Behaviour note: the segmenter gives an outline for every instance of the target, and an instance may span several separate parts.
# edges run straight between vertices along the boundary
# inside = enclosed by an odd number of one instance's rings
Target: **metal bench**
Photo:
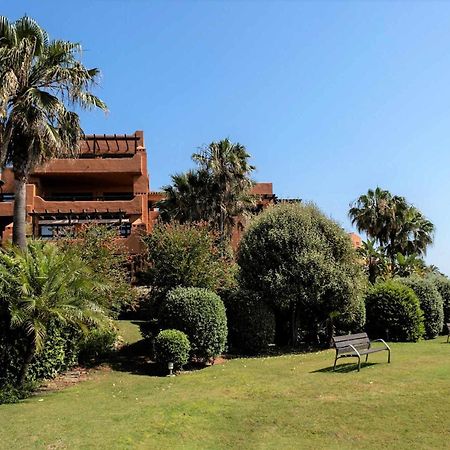
[[[450,337],[450,323],[445,324],[447,325],[448,333],[447,339],[447,343],[449,343]]]
[[[369,339],[367,333],[358,333],[358,334],[339,336],[333,337],[333,341],[336,352],[333,370],[334,371],[336,367],[337,360],[341,358],[351,357],[358,358],[358,371],[360,371],[361,363],[361,356],[366,355],[366,362],[367,362],[369,354],[384,351],[388,351],[388,363],[390,363],[391,355],[391,350],[390,348],[383,339],[378,339],[371,341]],[[383,347],[372,347],[372,343],[379,342],[383,344]]]

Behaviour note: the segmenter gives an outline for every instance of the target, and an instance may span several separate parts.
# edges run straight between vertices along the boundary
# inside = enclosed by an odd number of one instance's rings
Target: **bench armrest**
[[[374,339],[376,340],[372,340],[371,343],[374,342],[379,342],[383,343],[385,347],[389,350],[390,350],[390,348],[386,342],[382,339]]]
[[[361,356],[359,352],[353,345],[349,344],[348,346],[354,350],[354,351],[358,356],[359,357]]]

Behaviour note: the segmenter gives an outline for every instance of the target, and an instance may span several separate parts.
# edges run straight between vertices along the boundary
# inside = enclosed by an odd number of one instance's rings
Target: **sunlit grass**
[[[118,371],[99,371],[88,381],[62,391],[31,398],[20,404],[0,406],[0,448],[17,449],[37,448],[106,449],[143,448],[212,448],[342,449],[413,448],[449,448],[450,436],[449,408],[450,402],[450,346],[442,337],[435,340],[409,344],[393,344],[392,363],[387,365],[385,352],[371,356],[372,365],[363,366],[359,373],[345,365],[336,373],[327,370],[333,363],[333,351],[265,358],[236,359],[198,371],[183,374],[173,378],[157,377]]]

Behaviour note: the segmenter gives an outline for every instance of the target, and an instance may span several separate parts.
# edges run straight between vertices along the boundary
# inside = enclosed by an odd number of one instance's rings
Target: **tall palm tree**
[[[5,333],[10,329],[21,329],[26,339],[26,352],[19,379],[19,384],[23,383],[33,358],[43,349],[48,328],[55,320],[64,325],[71,325],[85,332],[91,326],[100,326],[107,323],[108,312],[102,301],[104,286],[94,281],[95,277],[90,268],[74,253],[61,251],[55,244],[38,241],[30,241],[26,252],[15,246],[8,251],[0,251],[0,303],[3,316],[7,315],[6,325]]]
[[[360,196],[351,206],[349,213],[352,222],[360,232],[362,231],[375,240],[390,259],[392,268],[394,268],[398,253],[405,256],[412,255],[424,255],[427,247],[433,242],[434,225],[415,207],[409,204],[404,197],[392,195],[389,191],[383,190],[378,187],[374,190],[369,189],[368,193]]]
[[[250,177],[255,168],[248,161],[250,157],[244,146],[238,143],[233,143],[228,139],[217,142],[213,142],[199,152],[193,155],[192,159],[198,164],[198,168],[172,177],[173,184],[164,188],[167,197],[159,203],[162,219],[166,221],[174,219],[183,223],[188,222],[206,221],[217,231],[222,241],[225,242],[230,239],[236,218],[252,208],[255,204],[251,192],[253,182]]]
[[[208,173],[210,177],[210,192],[213,200],[211,205],[219,234],[224,239],[230,239],[236,217],[242,214],[255,204],[250,194],[253,183],[250,177],[255,167],[249,163],[250,156],[245,147],[238,143],[232,143],[228,138],[220,141],[211,143],[193,156],[193,160],[199,164],[200,169]]]
[[[15,194],[13,228],[13,242],[21,248],[26,250],[26,209],[25,188],[30,174],[36,166],[56,157],[75,156],[79,149],[79,142],[82,132],[78,115],[69,108],[77,106],[83,109],[99,108],[106,111],[106,105],[89,90],[95,85],[99,73],[98,69],[88,69],[80,62],[81,48],[80,44],[59,40],[50,41],[46,32],[32,18],[24,17],[11,24],[6,17],[0,16],[0,168],[5,164],[11,164],[14,172],[15,180]]]

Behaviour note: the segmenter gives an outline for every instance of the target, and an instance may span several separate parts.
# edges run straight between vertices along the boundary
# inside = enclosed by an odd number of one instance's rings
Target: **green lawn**
[[[255,359],[237,359],[199,371],[184,374],[174,378],[154,377],[117,370],[97,372],[93,379],[64,390],[32,398],[20,404],[0,406],[0,448],[11,449],[41,448],[46,449],[68,448],[72,449],[181,448],[231,448],[318,449],[325,448],[348,449],[406,448],[413,449],[450,448],[450,346],[443,337],[435,340],[413,344],[393,344],[392,364],[387,365],[385,352],[371,356],[374,364],[363,367],[360,373],[353,371],[330,372],[321,370],[330,367],[333,361],[333,351]]]

